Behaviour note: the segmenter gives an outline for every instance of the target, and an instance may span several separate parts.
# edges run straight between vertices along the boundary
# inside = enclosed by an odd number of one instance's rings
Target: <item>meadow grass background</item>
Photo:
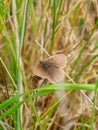
[[[98,74],[98,0],[26,0],[20,1],[22,0],[0,0],[0,130],[98,130],[98,100],[97,102],[98,97],[97,93],[98,81],[97,82]],[[48,58],[47,53],[50,55],[61,53],[65,55],[67,59],[66,63],[65,72],[65,79],[61,82],[57,84],[50,84],[49,81],[42,79],[33,75],[32,69],[39,61]],[[42,51],[44,47],[45,51]]]

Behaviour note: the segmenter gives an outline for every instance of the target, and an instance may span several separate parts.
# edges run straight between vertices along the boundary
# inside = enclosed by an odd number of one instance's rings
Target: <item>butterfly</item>
[[[37,65],[33,67],[33,74],[34,74],[39,77],[46,79],[48,79],[50,83],[56,83],[62,81],[64,78],[64,71],[63,69],[66,65],[66,56],[63,54],[56,54],[52,56],[51,56],[45,60],[43,61],[39,61],[41,62]]]

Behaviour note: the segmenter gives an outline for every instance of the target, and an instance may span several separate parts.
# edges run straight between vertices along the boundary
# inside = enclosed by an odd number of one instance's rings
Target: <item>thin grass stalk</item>
[[[84,114],[83,103],[83,99],[82,102],[82,120],[81,118],[82,125],[81,126],[82,130],[85,130],[85,125]]]
[[[21,51],[23,44],[24,35],[25,31],[26,17],[27,10],[28,0],[25,0],[24,9],[23,17],[21,30],[20,37],[20,53],[21,55]],[[43,130],[43,126],[42,125],[38,114],[35,106],[32,100],[32,96],[31,98],[30,93],[27,87],[26,88],[27,92],[30,100],[32,104],[33,109],[37,119],[40,129]],[[23,74],[21,70],[19,69],[19,70],[18,74],[19,78],[21,73],[23,75]],[[20,78],[18,79],[19,82],[17,83],[20,83]],[[24,79],[25,85],[26,83],[27,84],[25,80]],[[21,85],[19,84],[18,84],[19,86]],[[22,76],[22,78],[23,77],[25,76]],[[28,85],[26,85],[26,86],[27,86]]]
[[[51,41],[50,52],[52,52],[54,45],[55,33],[56,21],[56,0],[54,0],[53,3],[53,24],[52,37]]]
[[[84,21],[84,25],[82,30],[82,34],[80,40],[82,40],[84,35],[85,29],[85,25],[88,13],[90,8],[91,0],[88,0],[87,3],[87,9]]]
[[[34,3],[33,5],[34,0],[30,0],[29,3],[30,10],[28,10],[31,18],[31,21],[33,21],[32,25],[33,35],[35,35],[37,30],[37,22],[34,8]]]
[[[70,74],[70,76],[78,63],[80,59],[82,54],[89,43],[90,40],[92,35],[93,35],[93,34],[95,30],[95,26],[94,28],[90,34],[88,39],[84,46],[82,47],[78,56],[71,69]]]
[[[10,73],[7,68],[1,57],[0,58],[0,62],[1,62],[3,66],[10,78],[12,82],[16,89],[17,89],[17,86],[15,82],[10,74]]]
[[[56,21],[56,25],[57,27],[59,17],[62,4],[62,0],[59,0],[58,7],[58,9]]]
[[[94,102],[92,110],[92,114],[91,123],[91,130],[92,130],[96,129],[94,128],[95,116],[95,111],[96,101],[97,95],[98,83],[98,79],[96,82],[94,97]]]
[[[19,37],[18,24],[16,14],[16,1],[13,0],[12,2],[13,6],[13,13],[15,26],[16,42],[17,54],[18,64],[19,64],[18,69],[18,73],[17,77],[18,75],[17,79],[18,93],[16,94],[19,94],[23,92],[22,78],[20,70],[21,67],[22,69],[21,62],[22,62],[21,59],[21,50],[23,43],[25,28],[26,19],[26,15],[28,0],[25,0],[24,9],[23,17],[21,31],[20,40]],[[22,115],[22,111],[20,111],[20,107],[17,111],[16,116],[17,123],[16,126],[16,130],[18,130],[23,129],[20,127],[22,127],[21,123]],[[22,100],[19,98],[18,102],[19,102]]]
[[[98,54],[97,54],[95,55],[94,55],[91,57],[89,59],[86,63],[82,68],[81,70],[80,68],[80,70],[77,75],[76,75],[74,80],[77,81],[79,80],[82,75],[82,74],[87,67],[98,57]]]
[[[89,36],[88,40],[87,41],[83,47],[80,51],[80,53],[78,57],[74,63],[70,72],[70,76],[71,75],[79,60],[82,54],[86,47],[89,43],[89,41],[93,33],[95,28],[96,28],[96,25]],[[87,9],[84,21],[84,25],[82,31],[82,33],[79,44],[81,43],[84,35],[85,28],[85,24],[87,17],[90,6],[91,0],[88,0]]]
[[[58,2],[55,0],[53,2],[53,24],[52,37],[51,41],[50,52],[52,52],[54,47],[55,33],[56,28],[58,24],[58,20],[60,13],[61,6],[62,4],[62,0],[59,0]]]
[[[19,36],[18,23],[16,13],[16,0],[12,0],[12,11],[13,13],[14,27],[16,39],[16,48],[17,58],[20,66],[21,66],[21,62],[20,47],[20,41]],[[21,130],[21,125],[22,127],[21,123],[22,117],[22,113],[21,108],[18,108],[16,112],[16,123],[17,121],[16,126],[16,130]],[[19,94],[23,92],[22,78],[20,73],[20,69],[18,66],[18,73],[17,77],[18,75],[17,80],[18,93],[16,94]],[[19,102],[22,100],[19,98],[18,102]]]

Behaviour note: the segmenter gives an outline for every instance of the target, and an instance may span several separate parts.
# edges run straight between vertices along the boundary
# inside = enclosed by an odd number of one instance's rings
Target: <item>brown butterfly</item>
[[[64,79],[64,70],[63,69],[66,65],[66,59],[65,55],[61,54],[56,54],[52,56],[51,56],[44,61],[40,61],[40,64],[39,64],[34,67],[33,68],[33,73],[39,77],[46,79],[47,79],[51,82],[49,83],[55,83],[59,82]]]

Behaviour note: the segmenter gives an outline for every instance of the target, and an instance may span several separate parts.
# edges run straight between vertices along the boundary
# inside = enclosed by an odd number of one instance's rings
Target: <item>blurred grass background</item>
[[[18,0],[0,0],[0,103],[2,103],[0,106],[0,130],[98,130],[98,112],[95,108],[98,104],[97,97],[98,99],[97,90],[98,83],[95,82],[98,76],[98,0],[39,0],[26,0],[22,1]],[[58,85],[50,85],[49,82],[34,76],[32,71],[32,67],[42,59],[48,58],[47,57],[46,53],[42,51],[39,45],[34,41],[37,40],[41,45],[50,55],[58,53],[63,53],[67,58],[67,64],[65,68],[65,73],[70,76],[70,80],[66,75],[62,84]],[[83,90],[90,100],[94,102],[94,104],[89,103],[87,99],[83,96],[79,90]],[[43,89],[39,89],[43,86],[46,87]]]

